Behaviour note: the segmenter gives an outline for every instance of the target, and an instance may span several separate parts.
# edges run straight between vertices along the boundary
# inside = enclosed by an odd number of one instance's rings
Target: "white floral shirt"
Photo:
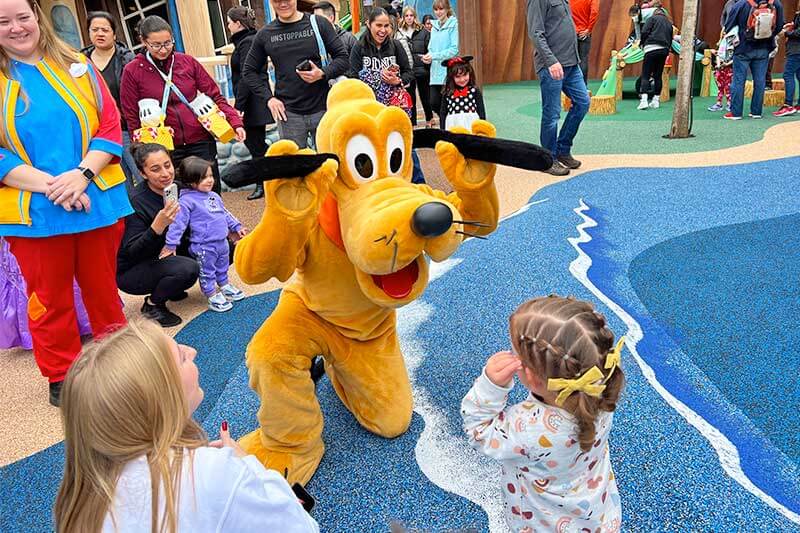
[[[531,395],[523,402],[506,408],[509,388],[498,387],[489,380],[484,371],[461,402],[464,429],[472,446],[485,455],[502,461],[501,475],[506,521],[511,531],[526,533],[553,531],[564,533],[570,532],[607,533],[619,531],[621,522],[620,499],[610,461],[607,442],[614,413],[602,412],[595,423],[597,434],[593,447],[587,452],[582,451],[577,441],[577,426],[573,417],[563,409],[545,404]]]

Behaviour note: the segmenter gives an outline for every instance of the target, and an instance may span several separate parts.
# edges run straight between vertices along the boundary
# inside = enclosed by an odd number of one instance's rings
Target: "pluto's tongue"
[[[416,259],[412,263],[400,270],[394,273],[386,275],[372,275],[373,279],[376,285],[382,289],[389,296],[396,299],[401,299],[406,297],[411,293],[414,283],[418,280],[419,269]]]

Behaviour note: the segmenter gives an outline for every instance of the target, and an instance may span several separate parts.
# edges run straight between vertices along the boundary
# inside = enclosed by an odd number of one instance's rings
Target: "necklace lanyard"
[[[195,115],[198,115],[178,87],[172,81],[173,70],[175,59],[174,53],[171,57],[172,60],[170,66],[168,74],[166,75],[160,70],[153,60],[149,51],[146,54],[147,60],[153,65],[157,73],[161,76],[165,83],[164,93],[162,99],[162,114],[166,116],[166,111],[170,90],[174,92],[181,101],[183,103],[190,108]]]

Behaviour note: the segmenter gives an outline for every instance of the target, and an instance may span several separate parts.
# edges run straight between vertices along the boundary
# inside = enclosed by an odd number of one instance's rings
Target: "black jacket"
[[[121,79],[124,66],[131,62],[136,56],[133,52],[120,42],[115,42],[115,52],[116,60],[114,72],[118,89],[121,85]],[[91,59],[91,55],[94,51],[96,47],[93,45],[83,48],[80,52],[88,58]],[[123,131],[127,130],[124,118],[121,117],[121,122]],[[121,115],[121,101],[117,97],[116,102]]]
[[[422,56],[428,53],[430,34],[426,29],[422,28],[414,31],[408,40],[410,45],[414,60],[413,67],[415,77],[424,77],[430,75],[430,64],[426,64],[422,62]]]
[[[118,274],[124,273],[138,264],[157,259],[166,242],[166,231],[160,235],[156,234],[151,226],[157,214],[164,206],[163,197],[150,189],[146,182],[141,182],[135,189],[130,199],[134,212],[125,218],[125,229],[117,256],[117,268]],[[189,231],[184,234],[177,251],[178,255],[188,255],[188,241]]]
[[[267,106],[267,101],[257,96],[250,88],[248,84],[242,77],[242,69],[251,47],[257,31],[253,29],[244,29],[231,36],[231,40],[235,47],[230,59],[232,82],[235,99],[235,108],[243,113],[244,127],[254,127],[274,123],[274,120]],[[260,83],[269,84],[268,72],[264,71],[259,73]]]
[[[351,51],[349,76],[359,79],[359,73],[365,69],[379,71],[386,69],[392,64],[397,64],[400,68],[400,76],[403,86],[408,86],[415,78],[407,56],[400,43],[389,37],[384,42],[380,48],[376,47],[369,37],[367,32],[360,38]]]
[[[656,12],[646,22],[642,31],[640,45],[643,48],[648,45],[660,45],[670,49],[673,38],[673,25],[665,15]]]

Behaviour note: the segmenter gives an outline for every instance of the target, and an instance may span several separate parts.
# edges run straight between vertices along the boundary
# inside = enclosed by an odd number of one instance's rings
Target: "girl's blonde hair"
[[[36,0],[26,0],[36,18],[40,33],[38,47],[43,56],[55,63],[57,67],[64,72],[68,72],[71,64],[79,60],[78,52],[62,40],[58,36]],[[4,49],[0,46],[0,70],[6,78],[11,79],[10,66],[12,61]],[[0,146],[9,149],[10,145],[4,123],[0,120]],[[0,102],[5,100],[5,85],[0,83]],[[86,97],[70,76],[70,80],[75,90]],[[99,107],[100,94],[95,94],[95,100]],[[25,99],[27,107],[27,96],[20,94]]]
[[[593,309],[592,303],[551,295],[531,300],[521,305],[510,317],[510,331],[512,344],[523,365],[530,370],[545,383],[550,379],[575,379],[594,367],[604,370],[606,355],[613,349],[614,336],[606,324],[605,317]],[[614,411],[624,383],[624,373],[618,366],[611,374],[611,369],[601,371],[606,379],[610,374],[601,397],[597,398],[579,391],[571,393],[562,406],[576,418],[578,427],[578,441],[583,451],[588,451],[594,443],[596,435],[594,423],[601,411]]]
[[[432,10],[437,8],[441,9],[445,9],[448,17],[453,17],[453,12],[449,0],[435,0],[432,4]]]
[[[402,10],[402,14],[398,26],[399,30],[412,29],[417,30],[421,29],[421,25],[418,20],[417,14],[415,10],[412,6],[407,6]],[[414,21],[412,25],[407,25],[405,21],[405,15],[410,12],[414,15]]]
[[[126,463],[145,455],[150,469],[152,494],[151,532],[177,532],[180,485],[184,457],[191,463],[194,449],[208,444],[206,434],[191,417],[177,365],[167,336],[157,324],[147,321],[135,321],[87,347],[69,370],[63,386],[61,413],[65,437],[65,471],[55,504],[55,519],[58,532],[100,532],[106,515],[110,512],[117,482]],[[163,517],[158,513],[161,490],[164,503]]]

